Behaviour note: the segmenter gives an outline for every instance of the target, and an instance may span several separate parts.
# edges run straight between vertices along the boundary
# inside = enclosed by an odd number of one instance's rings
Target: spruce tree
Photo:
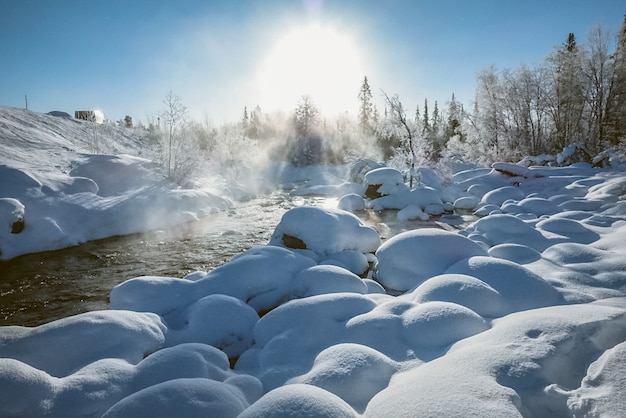
[[[457,130],[460,126],[460,116],[459,107],[456,101],[454,93],[453,92],[451,100],[448,105],[447,125],[446,126],[445,134],[446,140],[457,134]]]
[[[617,144],[622,138],[626,137],[626,13],[621,28],[617,38],[617,43],[615,52],[613,55],[613,75],[608,96],[607,105],[607,117],[606,138],[613,144]]]
[[[358,97],[360,103],[359,114],[359,125],[362,131],[366,133],[371,133],[373,128],[373,124],[374,112],[372,102],[372,95],[368,80],[366,75],[363,81],[359,92]]]
[[[423,132],[429,132],[430,130],[429,116],[428,107],[428,102],[426,98],[424,101],[424,112],[422,120],[423,120]]]

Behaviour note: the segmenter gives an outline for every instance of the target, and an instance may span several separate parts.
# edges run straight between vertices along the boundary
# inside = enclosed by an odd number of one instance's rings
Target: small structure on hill
[[[75,111],[75,119],[88,121],[95,122],[96,122],[96,111],[92,110],[82,110],[78,111]]]

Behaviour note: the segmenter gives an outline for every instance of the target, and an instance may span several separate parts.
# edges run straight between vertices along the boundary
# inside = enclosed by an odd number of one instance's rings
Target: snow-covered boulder
[[[9,232],[13,234],[19,234],[25,228],[25,207],[19,200],[12,198],[0,198],[0,229],[0,236]]]
[[[460,274],[442,274],[428,279],[405,296],[418,303],[437,301],[452,302],[467,307],[482,316],[491,318],[501,316],[506,312],[504,299],[500,293],[492,287],[483,281],[472,276]]]
[[[447,268],[458,261],[474,256],[487,254],[484,249],[474,242],[459,234],[432,228],[427,228],[401,233],[386,241],[376,252],[377,261],[375,267],[377,280],[386,287],[398,291],[405,291],[413,288],[431,277],[444,273]]]
[[[501,206],[505,201],[510,200],[514,200],[518,201],[523,199],[527,196],[520,188],[512,186],[504,186],[491,190],[482,196],[481,203],[487,204],[491,204]]]
[[[365,345],[350,343],[342,343],[330,347],[320,353],[316,358],[310,371],[302,375],[290,379],[286,384],[302,383],[316,386],[326,390],[338,396],[349,404],[358,412],[363,412],[367,404],[374,395],[387,386],[391,377],[399,368],[399,364],[381,353]]]
[[[365,201],[361,195],[354,193],[350,193],[342,196],[339,200],[337,205],[339,209],[345,210],[350,212],[361,211],[365,209]]]
[[[302,206],[291,209],[284,214],[276,228],[269,242],[270,245],[293,249],[312,258],[318,262],[328,258],[333,258],[333,254],[345,251],[357,251],[364,254],[373,253],[380,245],[381,241],[378,233],[373,227],[365,226],[360,219],[351,213],[337,209],[325,209],[307,206]],[[358,275],[363,271],[353,271]]]
[[[370,171],[366,174],[364,179],[365,195],[371,199],[389,195],[403,191],[408,190],[408,186],[405,185],[403,176],[401,172],[391,167],[382,167]]]

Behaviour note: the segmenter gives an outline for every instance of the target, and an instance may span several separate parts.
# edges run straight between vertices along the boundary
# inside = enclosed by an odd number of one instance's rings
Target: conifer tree
[[[447,122],[446,127],[445,134],[446,140],[457,134],[457,130],[460,126],[460,117],[459,106],[456,101],[454,92],[450,101],[448,104],[448,109]]]
[[[372,95],[370,87],[368,81],[367,76],[365,76],[362,83],[361,88],[359,92],[358,97],[360,103],[359,114],[359,125],[362,131],[369,133],[373,130],[373,125],[374,111],[372,103]]]
[[[620,139],[626,137],[626,13],[621,28],[617,38],[617,43],[615,52],[613,55],[613,76],[611,82],[607,106],[607,139],[614,144],[618,143]]]
[[[429,114],[428,109],[428,102],[426,98],[424,101],[424,112],[422,120],[423,120],[423,132],[429,132],[430,130]]]

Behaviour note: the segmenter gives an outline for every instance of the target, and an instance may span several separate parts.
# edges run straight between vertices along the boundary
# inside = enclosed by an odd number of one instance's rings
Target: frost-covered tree
[[[609,97],[613,80],[613,57],[610,51],[610,35],[601,25],[597,25],[590,30],[587,37],[586,48],[586,57],[583,67],[583,73],[586,79],[587,86],[586,103],[588,110],[589,136],[596,140],[592,147],[599,150],[608,139],[607,126],[610,111],[608,110],[609,102]]]
[[[453,93],[450,101],[448,102],[447,119],[444,135],[446,139],[450,138],[458,133],[457,131],[460,126],[461,116],[461,106],[456,100],[454,93]]]
[[[180,140],[179,133],[187,122],[187,109],[182,103],[182,99],[170,90],[163,99],[164,109],[161,114],[161,119],[164,125],[166,135],[164,139],[165,143],[163,148],[165,153],[164,160],[168,178],[172,179],[172,164],[176,142]]]
[[[422,119],[423,123],[423,133],[427,133],[430,129],[429,114],[428,106],[428,102],[427,97],[424,101],[424,111]]]
[[[320,122],[320,112],[309,96],[306,95],[301,97],[300,101],[297,105],[294,116],[294,122],[296,134],[301,137],[305,137],[310,134],[316,129],[319,128]]]
[[[373,123],[374,115],[374,110],[372,102],[372,95],[370,87],[368,81],[367,76],[365,76],[362,83],[358,96],[359,102],[359,126],[362,132],[368,134],[372,132]]]
[[[606,138],[611,144],[615,144],[626,139],[626,13],[621,28],[617,38],[617,43],[613,57],[613,72],[607,99]]]
[[[548,78],[550,90],[547,97],[550,101],[548,109],[553,123],[553,135],[550,151],[554,152],[563,149],[568,143],[584,141],[583,121],[585,102],[584,84],[582,78],[583,53],[577,43],[573,33],[569,33],[567,40],[552,53],[548,55],[545,61],[546,74]]]
[[[506,130],[504,120],[504,109],[503,105],[504,101],[504,94],[501,81],[495,67],[492,66],[478,73],[477,80],[476,105],[477,113],[474,114],[475,126],[483,139],[492,147],[495,155],[499,155],[502,139]]]
[[[388,107],[390,111],[390,120],[393,126],[397,127],[401,132],[401,146],[397,150],[401,157],[405,162],[409,169],[410,187],[413,186],[415,167],[418,162],[418,141],[423,146],[424,144],[416,134],[417,126],[409,120],[408,120],[403,106],[397,95],[390,97],[384,92],[383,92]]]

